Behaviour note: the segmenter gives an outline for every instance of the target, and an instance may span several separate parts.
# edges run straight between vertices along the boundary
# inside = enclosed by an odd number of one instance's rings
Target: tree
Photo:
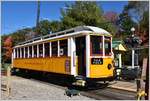
[[[28,34],[33,30],[30,28],[23,28],[25,29],[21,29],[15,32],[10,34],[9,36],[11,36],[13,40],[15,40],[13,43],[13,45],[15,45],[19,43],[30,39],[29,37],[28,39]]]
[[[5,62],[9,62],[9,64],[11,60],[12,48],[12,37],[11,36],[7,36],[9,37],[5,38],[2,48],[3,52],[2,50],[3,54],[2,53],[3,60],[1,61]]]
[[[61,31],[62,25],[62,23],[58,21],[53,21],[51,22],[50,23],[50,30],[53,34],[53,32]]]
[[[115,24],[116,24],[116,22],[118,19],[118,14],[117,13],[113,11],[108,11],[110,12],[106,12],[104,15],[105,19]]]
[[[62,28],[61,28],[62,30],[70,28],[77,26],[87,25],[91,26],[95,26],[103,28],[108,31],[112,33],[115,33],[115,30],[113,24],[109,23],[111,22],[107,23],[109,22],[104,18],[102,9],[95,3],[97,2],[81,1],[76,1],[74,4],[70,5],[66,5],[66,9],[64,10],[62,10],[62,16],[61,20],[62,24]]]
[[[39,31],[38,35],[41,36],[45,35],[50,33],[51,29],[50,31],[50,21],[47,20],[43,20],[39,22]]]
[[[149,1],[129,1],[128,6],[127,4],[126,9],[131,17],[133,18],[138,22],[139,22],[143,19],[144,13],[148,11],[149,9]]]
[[[120,34],[127,35],[132,35],[131,28],[136,26],[136,24],[129,15],[127,11],[124,9],[123,11],[119,16],[119,18],[117,23],[119,27]]]
[[[144,43],[142,44],[147,43],[148,43],[149,37],[149,1],[130,1],[126,7],[126,9],[129,14],[132,18],[132,19],[136,20],[138,25],[137,27],[138,33],[141,37],[142,38]]]

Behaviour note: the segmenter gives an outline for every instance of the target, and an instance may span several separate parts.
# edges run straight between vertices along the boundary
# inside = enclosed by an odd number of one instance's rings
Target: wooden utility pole
[[[40,13],[40,1],[36,2],[38,3],[37,9],[37,13],[36,26],[36,35],[40,34],[39,33],[39,25]]]

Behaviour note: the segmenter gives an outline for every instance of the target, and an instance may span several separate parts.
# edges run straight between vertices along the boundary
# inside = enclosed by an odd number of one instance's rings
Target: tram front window
[[[91,50],[92,48],[91,53],[93,55],[102,55],[102,48],[103,50],[102,43],[102,36],[91,36]]]

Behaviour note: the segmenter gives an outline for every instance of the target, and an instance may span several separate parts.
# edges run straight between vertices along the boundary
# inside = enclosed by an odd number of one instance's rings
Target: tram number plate
[[[92,62],[91,60],[92,64],[103,64],[103,59],[101,58],[92,58]]]

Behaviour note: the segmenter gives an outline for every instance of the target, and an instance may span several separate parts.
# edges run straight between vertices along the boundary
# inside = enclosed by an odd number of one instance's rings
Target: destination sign
[[[92,64],[98,64],[96,65],[101,64],[99,65],[103,64],[103,59],[101,58],[92,58],[91,61]]]

